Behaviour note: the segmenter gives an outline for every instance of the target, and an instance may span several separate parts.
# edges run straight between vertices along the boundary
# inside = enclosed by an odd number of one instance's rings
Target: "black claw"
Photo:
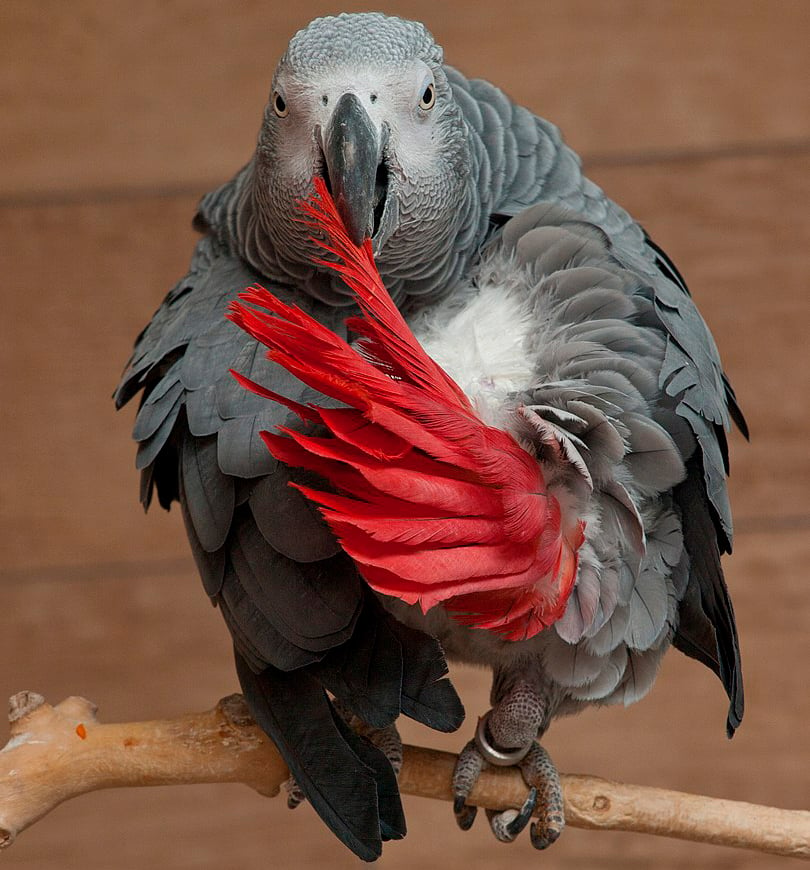
[[[477,807],[473,805],[466,805],[464,796],[458,794],[454,801],[454,811],[457,823],[461,830],[466,831],[472,827],[477,814]]]
[[[530,830],[530,839],[533,847],[538,850],[544,850],[554,843],[559,838],[561,831],[553,829],[546,829],[541,832],[539,823],[532,823]]]
[[[510,838],[514,838],[521,833],[529,822],[536,806],[538,793],[536,787],[532,787],[518,815],[510,822],[506,825],[506,830]]]

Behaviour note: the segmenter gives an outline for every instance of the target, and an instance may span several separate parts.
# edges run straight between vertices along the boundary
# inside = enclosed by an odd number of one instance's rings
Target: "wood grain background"
[[[6,0],[0,7],[0,301],[0,457],[0,696],[29,687],[55,701],[75,692],[94,699],[109,720],[166,716],[206,706],[237,688],[225,628],[198,586],[177,513],[141,513],[129,433],[132,411],[116,415],[109,398],[134,337],[186,266],[194,239],[189,223],[198,196],[236,171],[251,152],[273,68],[291,33],[317,15],[340,11],[335,3],[79,0]],[[747,721],[731,744],[724,737],[725,698],[713,675],[674,652],[650,697],[629,710],[592,711],[554,726],[546,742],[561,769],[790,807],[810,807],[810,599],[807,572],[810,550],[809,354],[810,150],[810,4],[806,2],[515,0],[509,5],[413,2],[376,3],[374,7],[427,22],[454,66],[497,83],[516,99],[560,125],[598,183],[635,215],[676,260],[712,328],[752,428],[752,444],[732,436],[732,494],[738,530],[736,553],[726,563],[742,640],[748,695]],[[359,863],[340,848],[306,806],[293,813],[236,785],[101,793],[65,805],[24,836],[3,859],[3,867],[49,870],[354,867]],[[449,806],[407,798],[410,836],[385,848],[382,868],[514,867],[589,868],[777,868],[784,860],[631,835],[570,831],[550,853],[536,855],[525,837],[511,847],[496,843],[482,820],[467,835],[456,829]],[[487,707],[488,675],[464,668],[455,673],[472,722]],[[406,724],[403,735],[411,741],[458,750],[471,728],[445,738]]]

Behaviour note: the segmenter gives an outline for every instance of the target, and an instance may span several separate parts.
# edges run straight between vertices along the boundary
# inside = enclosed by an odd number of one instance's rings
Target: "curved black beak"
[[[380,159],[380,146],[374,124],[354,93],[344,93],[335,108],[323,139],[323,147],[329,187],[337,209],[353,242],[359,246],[374,230],[375,187]]]

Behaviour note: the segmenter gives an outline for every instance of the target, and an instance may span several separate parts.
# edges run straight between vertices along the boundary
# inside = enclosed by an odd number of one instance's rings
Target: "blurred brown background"
[[[341,9],[330,2],[122,2],[5,0],[0,7],[0,231],[2,403],[0,498],[0,697],[28,687],[55,701],[75,692],[95,700],[108,720],[169,716],[206,707],[237,688],[226,631],[195,578],[177,512],[143,515],[138,505],[130,410],[116,416],[109,398],[136,333],[186,266],[194,240],[189,224],[198,195],[233,174],[251,152],[274,64],[292,33],[313,17]],[[789,807],[810,807],[810,658],[808,398],[810,394],[808,283],[810,240],[810,5],[805,0],[692,2],[571,0],[480,4],[404,1],[366,5],[425,21],[445,48],[447,60],[469,74],[490,78],[521,102],[560,125],[598,183],[633,213],[677,261],[714,332],[754,433],[751,446],[733,436],[733,494],[738,530],[736,553],[726,564],[742,637],[749,709],[743,727],[731,744],[724,738],[725,697],[711,673],[673,652],[651,696],[630,710],[593,711],[554,726],[546,742],[561,769]],[[3,867],[48,870],[353,867],[357,865],[305,807],[293,812],[238,785],[97,793],[64,806],[26,833],[3,859]],[[449,805],[406,798],[410,836],[386,847],[381,867],[762,868],[789,866],[786,860],[639,836],[571,830],[550,853],[536,855],[525,837],[511,847],[495,843],[483,819],[466,835],[456,829]],[[456,673],[472,722],[487,706],[488,676],[466,669]],[[472,726],[448,739],[405,725],[407,740],[458,749]]]

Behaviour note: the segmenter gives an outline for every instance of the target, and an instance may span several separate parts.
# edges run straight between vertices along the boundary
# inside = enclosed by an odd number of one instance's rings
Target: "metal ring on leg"
[[[533,745],[533,741],[523,747],[507,750],[500,750],[491,743],[487,733],[487,724],[491,711],[489,711],[483,717],[479,718],[474,740],[477,747],[486,761],[495,766],[506,767],[515,765],[524,759]]]

